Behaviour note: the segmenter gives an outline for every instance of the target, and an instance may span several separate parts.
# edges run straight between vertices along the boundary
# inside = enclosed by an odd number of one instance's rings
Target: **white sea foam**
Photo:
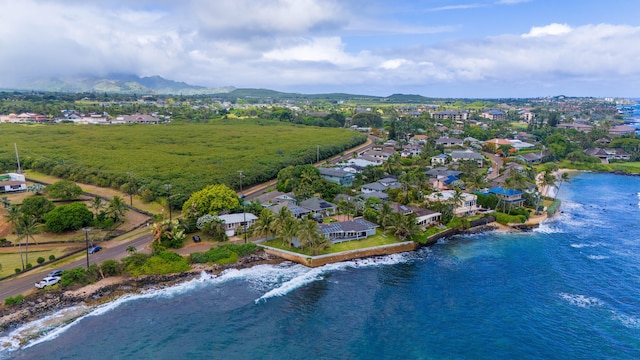
[[[611,311],[613,315],[613,319],[620,322],[626,327],[636,329],[640,328],[640,319],[639,317],[631,316],[624,314],[619,313],[615,311]]]
[[[601,242],[597,242],[595,243],[581,243],[573,244],[575,243],[570,244],[571,247],[581,249],[579,248],[596,247],[605,245],[605,244]]]
[[[538,227],[535,228],[531,231],[538,233],[547,234],[564,233],[564,230],[563,230],[558,227],[556,222],[545,221],[541,223],[540,223]]]
[[[582,308],[599,307],[605,305],[600,299],[593,297],[589,297],[582,295],[577,294],[559,293],[560,297],[568,302],[572,305],[577,306]]]
[[[592,260],[602,260],[610,258],[609,256],[597,255],[590,255],[586,257]]]
[[[333,272],[342,271],[351,268],[364,268],[385,265],[392,265],[409,261],[411,259],[416,258],[420,254],[410,253],[401,253],[383,256],[359,259],[329,264],[315,268],[306,268],[307,271],[296,276],[263,294],[260,298],[256,299],[255,304],[264,301],[270,298],[283,296],[303,286],[319,280],[323,279],[325,274]]]

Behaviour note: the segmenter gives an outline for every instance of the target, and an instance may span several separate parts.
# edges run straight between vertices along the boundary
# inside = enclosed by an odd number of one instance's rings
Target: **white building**
[[[21,174],[13,173],[9,173],[0,175],[0,193],[14,192],[25,191],[27,189],[25,176]]]
[[[234,214],[229,214],[216,216],[220,219],[225,223],[225,232],[227,236],[234,236],[239,228],[241,228],[244,224],[248,229],[258,218],[254,214],[250,213],[238,213]]]

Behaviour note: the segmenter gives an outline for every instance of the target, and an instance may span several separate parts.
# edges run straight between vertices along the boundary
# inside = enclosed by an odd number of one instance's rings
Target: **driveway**
[[[487,156],[491,161],[492,163],[492,172],[486,176],[488,180],[492,180],[496,178],[500,175],[498,170],[502,167],[504,162],[502,158],[498,155],[487,152],[483,152],[483,155]]]

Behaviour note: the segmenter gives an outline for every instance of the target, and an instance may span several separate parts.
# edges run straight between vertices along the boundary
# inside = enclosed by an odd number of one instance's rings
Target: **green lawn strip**
[[[0,263],[2,266],[2,270],[0,270],[0,277],[8,276],[15,273],[15,268],[22,268],[22,264],[20,260],[20,255],[17,247],[14,252],[5,253],[5,252],[0,253]],[[38,264],[37,261],[38,257],[43,257],[45,261],[49,261],[49,256],[53,255],[57,258],[63,255],[64,246],[59,248],[55,248],[43,250],[29,251],[29,262],[34,266]],[[23,259],[24,257],[24,251],[23,253]]]
[[[376,235],[370,237],[366,239],[348,241],[332,245],[320,253],[320,255],[329,254],[347,251],[364,249],[383,245],[396,244],[400,242],[396,237],[387,234],[383,234],[381,231],[377,231]],[[264,245],[280,249],[307,255],[311,255],[308,248],[303,249],[292,247],[290,249],[286,243],[283,247],[281,239],[274,239],[261,243]]]

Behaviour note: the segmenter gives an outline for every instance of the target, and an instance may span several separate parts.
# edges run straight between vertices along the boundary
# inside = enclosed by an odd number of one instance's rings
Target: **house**
[[[409,141],[412,143],[424,145],[425,144],[427,140],[427,136],[426,135],[422,135],[418,134],[411,137]]]
[[[341,186],[350,187],[355,179],[355,175],[353,173],[347,172],[341,169],[333,168],[322,168],[318,168],[321,177],[326,180],[340,185]]]
[[[286,193],[278,191],[272,191],[263,194],[253,199],[258,201],[262,206],[267,207],[278,204],[283,204],[285,205],[295,203],[296,199],[292,197],[293,193]]]
[[[613,127],[609,129],[609,134],[613,136],[619,136],[627,134],[635,134],[635,129],[627,125],[619,125],[617,126],[613,126]]]
[[[471,216],[475,215],[480,208],[477,204],[477,195],[469,193],[461,193],[460,203],[456,204],[453,211],[455,215],[459,217],[466,216]],[[443,191],[437,192],[424,196],[425,200],[442,202],[443,201],[452,201],[455,195],[455,190],[445,190]]]
[[[508,140],[504,139],[495,138],[486,141],[482,144],[487,145],[493,146],[497,149],[501,146],[505,145],[510,146],[512,146],[512,142]]]
[[[347,160],[347,164],[360,167],[365,168],[368,166],[378,166],[382,164],[383,160],[364,155],[362,155],[357,158]]]
[[[525,121],[523,122],[531,123],[531,121],[535,118],[535,114],[531,113],[533,112],[527,111],[522,110],[518,112],[518,113],[520,120]]]
[[[583,151],[588,155],[600,158],[602,163],[607,163],[613,160],[618,160],[629,161],[631,156],[622,149],[618,148],[590,148]]]
[[[154,116],[146,114],[136,114],[134,115],[122,115],[117,117],[110,122],[113,124],[128,124],[132,123],[147,124],[156,124],[160,123],[160,119]]]
[[[588,133],[592,130],[592,126],[587,124],[575,123],[561,123],[563,124],[559,124],[555,127],[559,128],[570,129],[574,129],[581,132]]]
[[[456,177],[462,173],[454,170],[450,170],[445,167],[440,167],[429,170],[424,173],[431,178],[444,179],[452,176]]]
[[[444,165],[446,164],[448,159],[447,155],[443,154],[441,154],[431,157],[431,165],[433,166],[440,165]]]
[[[441,222],[441,213],[433,211],[428,209],[418,208],[414,208],[414,213],[416,216],[416,224],[424,228],[435,224]]]
[[[525,142],[518,139],[510,139],[511,145],[512,146],[517,150],[526,149],[534,147],[536,145],[529,143]]]
[[[401,157],[405,158],[420,155],[422,152],[422,146],[420,145],[405,145],[401,153]]]
[[[480,116],[491,120],[498,121],[502,121],[506,120],[506,115],[503,111],[494,109],[488,109],[481,112]]]
[[[335,213],[338,207],[334,204],[317,197],[313,197],[299,203],[298,205],[303,208],[310,210],[313,215],[321,217],[329,216]]]
[[[384,192],[375,191],[373,192],[364,193],[360,195],[365,201],[370,198],[374,197],[384,201],[388,200],[389,196],[388,194]]]
[[[435,141],[436,146],[440,145],[445,147],[462,146],[464,142],[460,139],[455,138],[441,137]]]
[[[458,151],[453,150],[450,154],[453,162],[466,161],[476,161],[479,168],[483,166],[484,156],[481,154],[470,150]]]
[[[521,206],[526,200],[522,197],[524,193],[518,190],[510,189],[502,187],[495,187],[487,190],[484,194],[494,194],[499,198],[502,203],[507,204],[511,206],[515,205],[516,206]]]
[[[24,175],[15,173],[9,173],[0,175],[0,193],[17,192],[22,191],[26,191],[27,187],[26,184],[26,180]]]
[[[291,211],[292,214],[295,218],[300,219],[308,217],[308,216],[311,212],[310,210],[296,205],[294,204],[288,203],[290,204],[277,204],[269,207],[267,208],[276,214],[278,214],[281,210],[282,208],[286,208]]]
[[[320,231],[334,244],[347,241],[364,239],[370,236],[375,235],[378,225],[375,224],[363,219],[355,219],[355,220],[340,222],[325,224],[319,224]]]
[[[525,153],[527,154],[518,155],[516,158],[528,164],[532,164],[539,163],[545,158],[549,156],[550,156],[550,152],[546,151],[541,151],[543,152]]]
[[[467,111],[463,111],[443,110],[445,111],[440,111],[433,113],[432,118],[439,120],[450,119],[452,120],[463,121],[468,119],[469,114]]]
[[[237,233],[239,233],[238,229],[243,227],[247,228],[254,224],[258,218],[252,213],[238,213],[234,214],[217,215],[217,217],[223,221],[225,225],[225,232],[227,236],[233,236]]]
[[[361,186],[361,192],[364,194],[376,192],[384,192],[389,189],[401,188],[401,186],[396,179],[392,178],[384,178],[375,182],[367,184]]]

